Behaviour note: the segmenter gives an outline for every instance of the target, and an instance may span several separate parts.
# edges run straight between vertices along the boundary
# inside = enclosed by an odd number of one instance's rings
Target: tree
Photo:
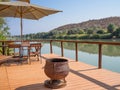
[[[1,40],[5,40],[8,35],[10,35],[9,31],[8,33],[9,27],[7,25],[6,21],[4,20],[6,19],[0,18],[0,38]]]
[[[84,30],[79,30],[79,34],[84,34]]]
[[[93,30],[89,29],[87,32],[87,34],[93,34]]]
[[[116,36],[116,37],[120,38],[120,27],[116,29],[117,30],[113,32],[112,35],[112,36]]]
[[[76,34],[83,34],[84,33],[81,29],[81,32],[78,28],[74,28],[69,30],[68,29],[67,35]]]
[[[99,30],[98,29],[97,34],[104,34],[105,33],[104,30]]]
[[[11,34],[8,32],[9,29],[6,22],[4,18],[0,18],[0,41],[2,38],[2,40],[6,39],[6,36]],[[0,2],[11,1],[9,0],[0,0]]]
[[[115,25],[113,24],[109,24],[107,28],[108,32],[109,33],[113,33],[115,29]]]
[[[72,30],[68,30],[67,34],[69,35],[74,34],[74,31]]]

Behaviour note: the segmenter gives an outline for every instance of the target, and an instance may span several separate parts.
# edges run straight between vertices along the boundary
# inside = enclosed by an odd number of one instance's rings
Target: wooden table
[[[31,48],[35,48],[35,51],[31,53],[34,54],[36,57],[37,55],[37,60],[40,60],[41,56],[41,50],[42,44],[40,43],[32,43],[30,44],[10,44],[9,43],[8,48],[15,48],[13,49],[18,48],[19,50],[19,57],[22,58],[23,56],[23,51],[24,49],[22,48],[27,47],[27,49],[28,55],[27,53],[28,57],[28,63],[30,64],[31,63],[30,56],[31,52]],[[15,54],[15,51],[14,52]]]

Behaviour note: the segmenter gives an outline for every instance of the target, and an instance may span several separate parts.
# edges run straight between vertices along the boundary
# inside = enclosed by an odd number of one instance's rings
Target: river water
[[[110,70],[114,72],[116,72],[120,73],[120,46],[104,45],[103,44],[102,51],[103,55],[102,56],[102,68]],[[78,52],[78,58],[80,62],[82,62],[96,66],[98,66],[98,47],[97,45],[87,44],[79,44],[78,47],[79,51]],[[70,43],[64,43],[64,57],[67,57],[75,60],[75,53],[74,46],[75,48],[74,44]],[[50,53],[50,45],[46,43],[43,43],[42,51],[41,49],[42,54],[46,54]],[[61,50],[59,45],[61,44],[55,43],[53,45],[53,53],[60,55],[61,55]]]

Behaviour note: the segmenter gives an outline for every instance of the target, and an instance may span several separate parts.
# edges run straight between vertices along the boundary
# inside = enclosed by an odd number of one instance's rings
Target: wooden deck
[[[76,62],[69,59],[70,72],[68,76],[66,78],[67,82],[67,86],[56,90],[120,90],[120,73],[117,73],[113,72],[103,69],[98,69],[94,66],[93,66],[79,62]],[[38,61],[32,61],[32,64],[30,65],[26,64],[18,65],[14,64],[10,66],[1,66],[0,69],[0,90],[53,90],[55,89],[51,89],[44,87],[44,81],[48,79],[49,79],[44,73],[44,69],[45,59],[42,59],[42,64]],[[59,57],[53,54],[44,54],[46,55],[41,55],[44,56],[46,58],[55,57]]]

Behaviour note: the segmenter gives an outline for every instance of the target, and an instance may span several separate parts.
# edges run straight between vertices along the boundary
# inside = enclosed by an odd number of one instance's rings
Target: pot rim
[[[49,58],[51,59],[47,59],[46,61],[51,62],[68,62],[68,59],[64,58]]]

